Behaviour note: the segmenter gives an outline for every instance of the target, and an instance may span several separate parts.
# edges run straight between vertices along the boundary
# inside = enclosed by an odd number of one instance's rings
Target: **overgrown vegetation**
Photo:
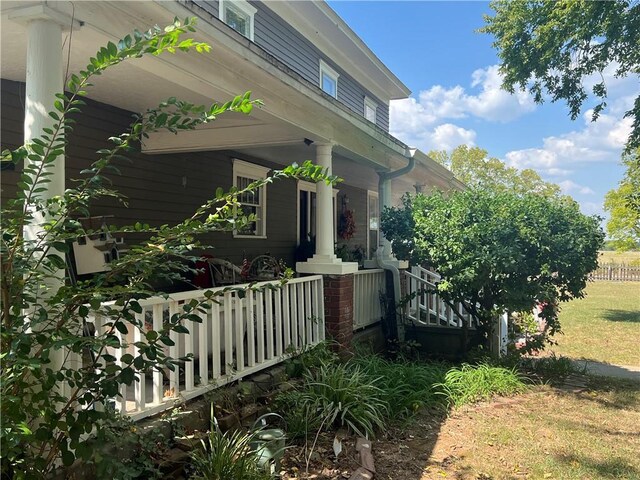
[[[440,401],[438,390],[435,386],[444,381],[445,375],[450,366],[446,363],[409,361],[399,359],[391,361],[376,355],[369,355],[353,359],[353,363],[359,367],[369,378],[378,379],[376,384],[380,387],[382,399],[388,404],[388,417],[393,420],[410,417],[419,409],[428,406],[436,406]]]
[[[512,395],[526,391],[526,386],[515,370],[483,364],[475,365],[464,364],[460,367],[451,368],[447,371],[444,382],[436,387],[442,388],[442,393],[446,399],[447,404],[457,407],[483,400],[487,400],[496,395]]]
[[[412,260],[414,264],[426,265],[436,270],[443,277],[436,287],[441,299],[452,305],[463,302],[478,324],[476,344],[486,343],[490,333],[494,331],[497,317],[503,312],[531,312],[538,304],[543,307],[539,316],[545,320],[545,333],[534,337],[521,352],[542,348],[547,335],[561,331],[557,315],[559,303],[583,296],[589,273],[597,267],[598,250],[605,239],[597,217],[583,216],[577,203],[567,198],[549,198],[534,194],[520,194],[509,191],[470,188],[464,191],[426,195],[405,196],[401,207],[386,208],[382,215],[382,228],[398,258]]]
[[[300,383],[294,384],[294,388],[279,395],[274,406],[286,418],[288,438],[305,441],[320,431],[344,427],[361,436],[372,437],[390,423],[408,419],[424,408],[446,409],[489,398],[495,395],[510,395],[522,392],[527,388],[515,369],[484,364],[463,366],[457,369],[446,363],[413,361],[401,359],[389,360],[375,354],[362,354],[342,363],[335,360],[307,370]]]
[[[114,235],[134,234],[147,240],[131,246],[126,254],[110,264],[110,270],[76,283],[66,276],[65,257],[73,240],[105,232],[86,229],[77,218],[91,216],[91,209],[97,200],[110,197],[125,203],[123,196],[113,187],[106,175],[119,173],[115,163],[137,150],[141,140],[151,133],[164,130],[176,133],[210,122],[226,112],[250,113],[255,103],[248,92],[222,105],[201,106],[170,98],[138,116],[128,131],[110,139],[111,147],[96,151],[97,160],[81,173],[83,177],[71,183],[61,195],[47,194],[58,159],[73,140],[73,121],[81,112],[92,78],[130,59],[179,51],[209,52],[209,46],[182,36],[195,30],[191,18],[162,29],[157,27],[143,33],[137,31],[100,49],[84,70],[67,78],[66,93],[58,93],[54,111],[50,112],[51,124],[39,137],[13,151],[3,150],[1,161],[24,167],[15,198],[8,200],[2,212],[1,267],[2,362],[1,379],[1,442],[3,478],[47,478],[61,465],[68,466],[79,460],[86,462],[95,461],[93,444],[85,439],[91,434],[100,439],[114,414],[110,405],[119,395],[119,386],[139,381],[139,373],[157,369],[175,370],[178,360],[165,354],[175,334],[188,333],[190,322],[200,322],[214,295],[207,291],[203,300],[187,302],[157,330],[149,330],[145,325],[139,300],[157,293],[149,286],[161,280],[181,279],[201,250],[211,247],[200,240],[204,234],[241,228],[256,220],[254,215],[242,215],[238,196],[280,178],[301,176],[311,181],[333,181],[321,169],[310,164],[288,167],[241,190],[217,191],[215,197],[195,209],[193,215],[174,225],[149,226],[142,221],[112,229]],[[122,339],[131,329],[140,332],[135,354],[127,353],[117,360],[113,351],[127,346]],[[104,328],[85,336],[97,315],[103,319]]]

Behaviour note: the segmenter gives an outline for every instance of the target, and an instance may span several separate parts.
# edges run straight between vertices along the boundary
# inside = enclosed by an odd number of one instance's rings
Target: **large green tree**
[[[486,333],[492,329],[497,312],[529,312],[538,304],[546,305],[542,313],[547,322],[547,333],[551,335],[559,330],[556,304],[575,298],[582,297],[589,273],[597,267],[598,250],[605,239],[597,218],[583,215],[575,201],[565,197],[557,198],[480,188],[471,188],[446,195],[439,192],[431,195],[405,196],[403,206],[385,209],[382,215],[382,229],[399,258],[412,260],[414,264],[425,264],[436,269],[444,278],[437,286],[440,296],[450,302],[466,301],[472,314],[483,327],[478,331]]]
[[[615,249],[622,251],[640,248],[640,147],[632,153],[623,156],[622,162],[627,168],[626,173],[616,189],[611,190],[606,194],[604,206],[610,215],[607,225],[607,232]]]
[[[470,147],[466,145],[460,145],[450,153],[446,151],[431,151],[428,155],[436,161],[450,169],[458,179],[470,187],[489,188],[497,190],[509,190],[521,193],[536,193],[548,197],[559,196],[561,192],[558,185],[544,181],[537,172],[531,169],[520,170],[508,166],[497,158],[489,156],[487,151],[478,147]]]
[[[640,75],[640,3],[636,0],[591,1],[587,0],[495,0],[490,4],[496,15],[485,17],[486,25],[481,31],[491,34],[496,38],[494,43],[501,61],[501,70],[504,75],[503,87],[512,93],[516,87],[529,90],[537,103],[543,103],[545,93],[550,95],[552,101],[565,100],[573,120],[578,117],[586,100],[592,95],[599,99],[593,110],[594,121],[606,106],[607,86],[602,74],[606,68],[612,66],[616,77],[636,76]],[[640,96],[637,96],[631,109],[625,115],[633,119],[633,127],[627,143],[627,151],[640,146]],[[585,82],[586,77],[599,75],[600,79],[588,91]]]

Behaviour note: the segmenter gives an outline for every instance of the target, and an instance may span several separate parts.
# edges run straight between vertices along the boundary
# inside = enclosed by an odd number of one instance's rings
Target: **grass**
[[[597,281],[588,284],[585,298],[575,300],[563,305],[559,316],[564,335],[557,335],[555,339],[559,344],[548,349],[556,354],[576,358],[582,358],[621,365],[640,366],[640,356],[638,342],[640,335],[640,282],[613,282]]]
[[[524,392],[527,388],[515,370],[483,364],[475,366],[465,364],[460,367],[452,368],[446,373],[444,382],[438,385],[450,406],[457,408],[467,404],[489,399],[496,395],[511,395]]]
[[[312,429],[321,429],[329,430],[334,427],[346,427],[361,436],[372,437],[377,430],[383,429],[388,413],[388,403],[384,400],[383,390],[377,385],[378,379],[370,377],[357,366],[333,363],[320,366],[317,370],[307,372],[304,376],[304,381],[295,392],[287,392],[279,400],[279,404],[290,407],[282,413],[286,422],[296,427],[295,436],[301,437],[303,427],[305,433],[313,433]],[[321,420],[320,425],[316,428],[317,419]]]
[[[462,476],[456,478],[607,479],[636,479],[640,478],[640,417],[640,385],[627,382],[600,379],[586,391],[572,392],[537,386],[531,393],[518,397],[517,401],[497,408],[498,404],[485,404],[461,414],[462,420],[453,417],[451,425],[444,424],[442,431],[455,436],[449,429],[463,429],[464,437],[473,440],[466,443],[468,451],[456,454],[461,458],[454,466],[456,471],[472,473],[470,477]]]
[[[599,254],[599,265],[605,265],[609,264],[618,265],[634,266],[636,265],[640,266],[640,251],[617,252],[613,251],[600,251]]]

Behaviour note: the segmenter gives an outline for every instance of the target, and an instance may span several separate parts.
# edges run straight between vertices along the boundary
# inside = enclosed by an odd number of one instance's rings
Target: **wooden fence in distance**
[[[632,266],[608,265],[602,265],[593,272],[591,273],[590,278],[594,280],[621,281],[640,281],[640,267]]]

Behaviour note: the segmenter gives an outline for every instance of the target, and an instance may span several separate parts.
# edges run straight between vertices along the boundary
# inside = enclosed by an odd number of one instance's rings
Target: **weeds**
[[[585,368],[580,368],[570,359],[566,357],[551,354],[551,356],[539,358],[523,358],[520,362],[520,368],[528,373],[531,373],[545,382],[557,383],[562,381],[570,375],[575,374],[586,374]]]
[[[435,385],[445,397],[448,405],[456,408],[471,403],[489,399],[495,395],[511,395],[524,392],[527,388],[519,376],[515,369],[510,369],[482,364],[475,366],[464,364],[460,367],[452,368],[445,374],[445,382]]]

